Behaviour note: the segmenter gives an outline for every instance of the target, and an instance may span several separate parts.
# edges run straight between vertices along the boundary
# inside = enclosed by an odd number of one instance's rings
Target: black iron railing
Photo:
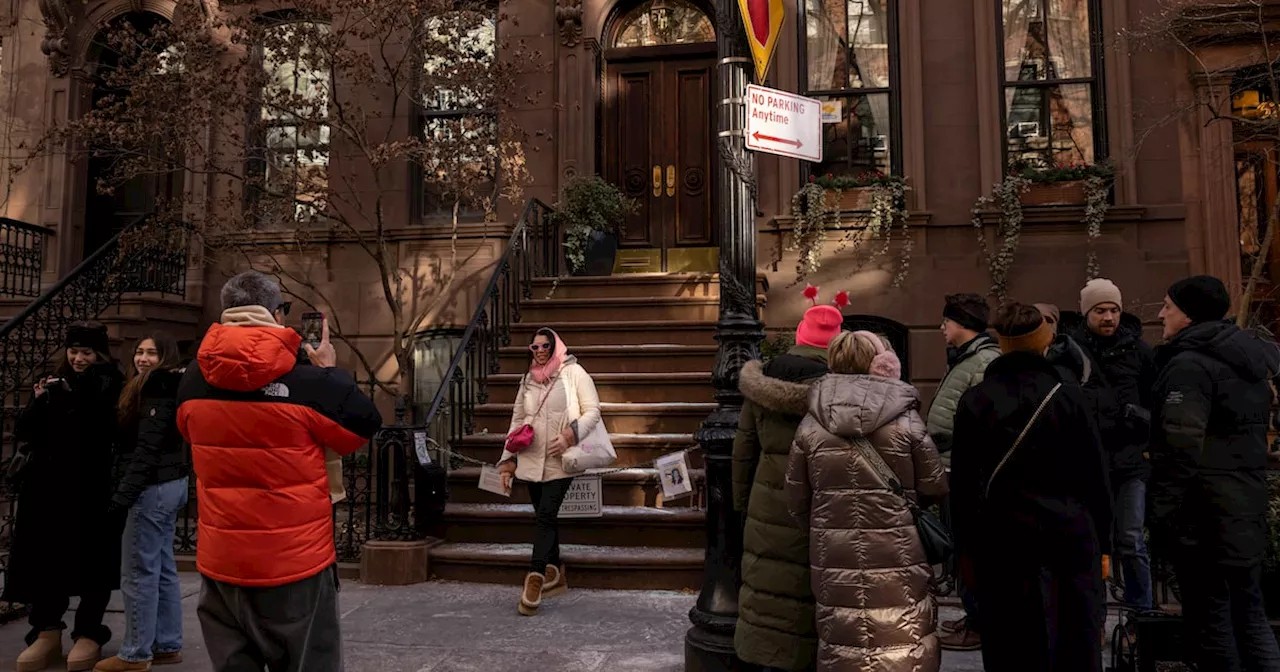
[[[550,216],[554,211],[538,199],[530,199],[522,212],[502,257],[498,260],[474,312],[441,379],[441,383],[424,416],[412,426],[404,424],[402,411],[396,424],[381,431],[373,446],[375,488],[374,539],[415,539],[424,537],[437,522],[434,518],[441,510],[446,470],[460,465],[457,457],[440,449],[457,450],[461,439],[475,431],[475,406],[487,403],[489,397],[486,379],[500,370],[500,349],[511,344],[513,325],[520,321],[521,301],[533,298],[533,279],[558,275],[564,262],[560,232]],[[427,441],[430,466],[422,467],[416,452],[420,441]],[[432,502],[414,503],[424,497],[431,497]]]
[[[25,297],[34,297],[40,295],[45,243],[48,229],[5,217],[0,217],[0,296]]]
[[[28,402],[33,382],[51,367],[54,355],[60,351],[67,326],[74,321],[94,319],[119,302],[125,293],[146,292],[185,296],[190,235],[188,226],[153,221],[145,215],[123,229],[76,267],[65,277],[0,327],[0,473],[4,472],[16,449],[12,429],[17,417]],[[15,495],[7,483],[0,483],[0,577],[4,574],[8,555]]]

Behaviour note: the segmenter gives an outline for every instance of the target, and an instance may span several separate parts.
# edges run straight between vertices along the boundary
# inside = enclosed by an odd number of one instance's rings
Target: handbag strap
[[[917,505],[911,498],[907,496],[896,474],[880,454],[878,450],[864,437],[853,437],[853,443],[857,449],[870,464],[887,487],[897,495],[906,501],[908,507],[914,515],[918,509]]]
[[[1058,382],[1050,391],[1041,402],[1012,445],[998,464],[989,479],[984,492],[984,497],[989,497],[990,489],[995,477],[1021,444],[1031,429],[1037,421],[1049,403],[1061,388],[1062,384]]]

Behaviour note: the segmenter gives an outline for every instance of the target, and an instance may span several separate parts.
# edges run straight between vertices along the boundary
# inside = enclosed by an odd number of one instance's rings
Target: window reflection
[[[1094,73],[1093,60],[1100,45],[1093,42],[1091,28],[1097,0],[1002,0],[1001,22],[1004,60],[1002,69],[1006,131],[1006,159],[1009,164],[1042,167],[1067,164],[1093,164],[1098,158],[1101,118],[1097,116],[1099,82]]]
[[[650,0],[627,13],[622,19],[614,47],[642,47],[715,41],[714,27],[706,14],[686,0]]]
[[[893,172],[893,95],[894,56],[896,45],[893,0],[805,0],[806,94],[824,101],[824,162],[811,168],[814,173],[840,175],[877,171],[887,174]]]
[[[324,210],[328,181],[330,127],[323,122],[328,118],[329,90],[329,67],[322,54],[316,53],[306,46],[317,44],[316,37],[329,32],[326,24],[293,22],[279,24],[269,29],[262,53],[263,66],[268,78],[262,94],[261,118],[265,126],[266,167],[265,186],[272,193],[292,196],[292,202],[280,212],[268,214],[268,221],[291,217],[295,221],[306,221],[321,215]]]

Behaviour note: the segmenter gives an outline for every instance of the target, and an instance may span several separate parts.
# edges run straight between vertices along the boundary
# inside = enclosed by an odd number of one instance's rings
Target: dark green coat
[[[765,366],[754,360],[743,367],[740,377],[740,389],[746,397],[733,450],[734,507],[746,513],[741,587],[735,645],[738,656],[745,662],[797,672],[813,669],[817,646],[814,598],[810,585],[809,531],[789,514],[785,492],[785,472],[794,435],[807,410],[809,386],[826,373],[826,350],[798,345]]]

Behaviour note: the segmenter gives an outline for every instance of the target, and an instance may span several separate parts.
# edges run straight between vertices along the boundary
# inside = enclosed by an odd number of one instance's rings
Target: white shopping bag
[[[672,499],[691,494],[693,489],[686,458],[686,452],[682,451],[660,457],[656,462],[663,490],[664,499]]]
[[[617,456],[602,419],[578,444],[565,451],[562,456],[562,467],[566,473],[581,473],[589,469],[596,469],[608,467],[616,461]]]

